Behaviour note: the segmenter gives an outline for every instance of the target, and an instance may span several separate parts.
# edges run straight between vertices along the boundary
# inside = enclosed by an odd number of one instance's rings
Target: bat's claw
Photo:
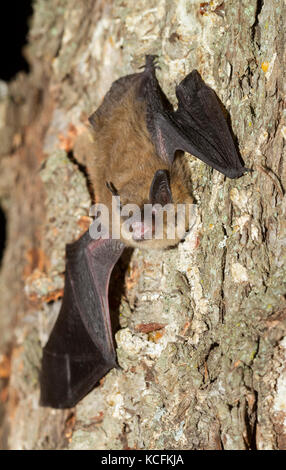
[[[157,55],[146,55],[145,58],[145,64],[142,66],[138,68],[141,69],[145,68],[145,71],[153,71],[157,69],[161,69],[156,62],[159,56]]]
[[[119,196],[119,194],[117,190],[113,184],[112,182],[107,182],[106,180],[106,186],[110,192],[111,192],[113,196]]]

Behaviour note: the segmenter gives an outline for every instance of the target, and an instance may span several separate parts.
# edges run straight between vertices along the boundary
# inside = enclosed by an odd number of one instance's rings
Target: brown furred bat
[[[95,189],[96,202],[104,204],[111,210],[112,196],[118,194],[122,206],[129,204],[135,204],[143,210],[144,204],[175,204],[185,204],[193,202],[190,192],[190,181],[187,169],[187,163],[182,155],[174,161],[174,155],[168,156],[163,148],[159,147],[161,143],[155,134],[156,130],[152,131],[155,114],[152,107],[157,105],[157,114],[163,109],[172,109],[170,104],[160,88],[155,75],[154,56],[147,56],[145,68],[142,73],[138,73],[121,78],[114,83],[96,112],[89,118],[92,128],[92,135],[94,143],[93,151],[88,157],[88,166],[91,180]],[[163,239],[144,239],[144,221],[137,231],[133,227],[134,237],[128,237],[122,226],[125,218],[121,217],[121,239],[125,244],[146,249],[166,248],[179,242],[181,238],[168,239],[165,233]],[[186,230],[189,222],[186,216]]]
[[[230,178],[241,177],[246,171],[238,155],[215,93],[205,84],[197,71],[193,71],[176,87],[179,108],[175,111],[161,89],[155,75],[155,56],[146,56],[146,63],[143,72],[126,76],[114,82],[99,108],[89,119],[93,130],[92,152],[88,157],[88,164],[91,180],[94,186],[97,203],[105,204],[112,212],[112,196],[119,196],[121,205],[136,204],[142,213],[146,204],[165,206],[173,204],[176,211],[179,204],[193,203],[189,188],[189,178],[184,166],[183,152],[187,151]],[[73,244],[67,246],[66,256],[67,260],[64,296],[60,314],[44,350],[41,375],[41,405],[64,409],[73,406],[92,389],[101,377],[116,364],[116,356],[111,331],[108,302],[108,289],[110,274],[125,245],[138,246],[142,248],[166,248],[179,242],[181,237],[169,238],[167,231],[167,218],[163,222],[163,239],[145,239],[145,233],[154,234],[153,217],[158,209],[152,209],[151,220],[140,219],[131,224],[131,236],[124,227],[125,216],[120,218],[121,239],[92,239],[89,231]],[[187,231],[189,220],[187,215],[183,222]],[[173,224],[178,223],[176,216]]]

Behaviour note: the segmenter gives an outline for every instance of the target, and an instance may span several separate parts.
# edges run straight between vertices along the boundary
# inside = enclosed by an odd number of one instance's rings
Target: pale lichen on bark
[[[41,116],[46,116],[45,130],[39,140],[45,153],[45,165],[40,158],[37,171],[47,201],[42,206],[44,230],[41,247],[49,261],[37,277],[32,269],[25,278],[25,292],[38,298],[37,308],[25,307],[24,320],[18,321],[13,352],[7,419],[10,426],[9,445],[13,448],[128,449],[208,449],[285,448],[285,419],[284,402],[285,380],[285,200],[285,57],[283,19],[286,7],[282,0],[213,2],[202,16],[199,1],[99,1],[37,0],[31,29],[28,55],[35,69],[26,80],[30,88],[36,84],[43,95]],[[118,77],[137,70],[147,53],[158,54],[160,67],[157,73],[164,90],[175,105],[175,86],[192,68],[197,68],[206,82],[214,88],[230,116],[233,130],[246,166],[254,170],[238,180],[229,180],[189,155],[190,176],[198,208],[196,223],[192,232],[177,248],[161,253],[134,251],[129,262],[120,309],[120,329],[116,335],[119,369],[112,370],[100,385],[76,406],[72,431],[67,431],[69,413],[39,408],[37,375],[40,364],[40,352],[61,303],[53,293],[63,288],[64,244],[80,236],[91,199],[85,177],[70,157],[76,140],[83,132],[87,116],[96,109],[112,82]],[[6,195],[12,183],[8,178],[1,185],[1,202],[9,214],[17,203]],[[8,245],[1,276],[7,285],[11,249]],[[10,178],[17,161],[12,164],[5,155],[0,164]],[[1,132],[15,136],[15,131],[6,117],[1,122]],[[163,328],[152,332],[142,332],[142,323],[161,323]],[[4,155],[15,151],[15,138],[4,142]],[[19,77],[9,92],[14,96],[20,83]],[[3,312],[7,312],[9,297],[5,290]],[[25,173],[21,178],[29,182],[29,172]],[[7,319],[1,323],[8,329]]]

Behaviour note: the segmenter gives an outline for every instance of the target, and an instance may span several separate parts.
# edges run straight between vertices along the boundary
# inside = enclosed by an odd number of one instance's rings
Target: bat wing
[[[178,107],[177,111],[169,113],[158,113],[154,119],[154,125],[156,138],[159,143],[158,146],[162,148],[161,152],[166,154],[171,162],[177,149],[189,152],[220,172],[231,178],[235,178],[241,176],[248,170],[243,166],[234,144],[231,134],[217,98],[213,90],[205,84],[198,72],[194,70],[177,86],[176,93],[178,100]]]
[[[64,295],[61,309],[58,318],[43,352],[41,376],[41,395],[40,402],[42,406],[48,406],[56,408],[69,408],[73,406],[91,390],[95,385],[110,369],[116,365],[116,356],[113,343],[108,304],[108,286],[111,273],[124,248],[124,244],[117,240],[93,240],[88,231],[79,239],[66,247],[66,269]]]

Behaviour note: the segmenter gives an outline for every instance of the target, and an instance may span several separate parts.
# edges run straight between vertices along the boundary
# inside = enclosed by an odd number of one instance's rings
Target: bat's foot
[[[148,72],[153,72],[157,69],[161,69],[160,68],[156,62],[159,56],[157,55],[146,55],[145,58],[145,63],[143,66],[139,67],[139,69],[143,69]]]

